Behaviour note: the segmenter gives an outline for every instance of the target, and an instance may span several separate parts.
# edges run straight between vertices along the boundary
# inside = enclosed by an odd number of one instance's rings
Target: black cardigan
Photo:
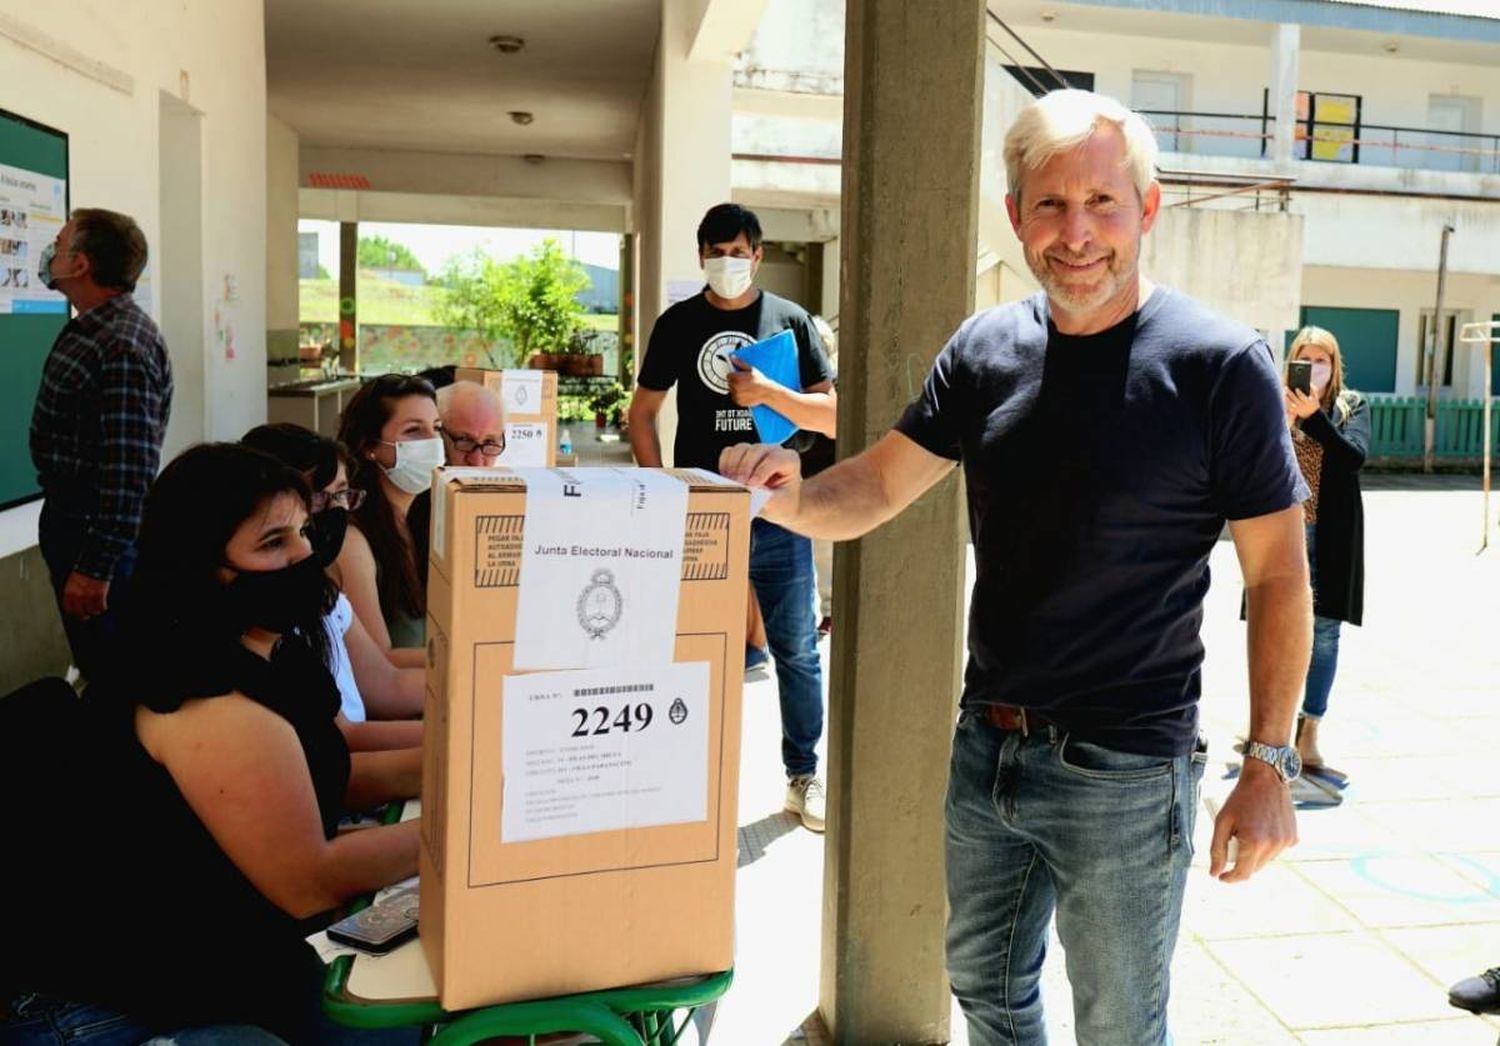
[[[1350,414],[1342,423],[1336,422],[1337,407],[1332,415],[1319,411],[1300,422],[1303,435],[1316,440],[1324,448],[1316,522],[1316,575],[1315,614],[1360,625],[1362,621],[1364,578],[1364,532],[1362,499],[1358,475],[1365,461],[1372,431],[1367,400],[1353,393]]]

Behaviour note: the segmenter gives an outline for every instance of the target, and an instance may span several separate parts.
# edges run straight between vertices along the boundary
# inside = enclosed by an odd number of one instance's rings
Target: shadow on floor
[[[762,858],[770,844],[800,828],[800,819],[788,811],[780,811],[747,825],[741,826],[738,831],[738,867],[743,868]]]

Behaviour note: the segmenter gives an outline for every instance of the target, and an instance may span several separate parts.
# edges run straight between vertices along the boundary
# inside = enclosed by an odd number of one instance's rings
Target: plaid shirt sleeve
[[[84,540],[74,570],[97,579],[110,580],[121,555],[136,542],[145,495],[157,472],[170,387],[154,361],[134,343],[122,338],[107,349],[100,384],[100,445],[96,448],[100,465],[96,509],[89,520]]]

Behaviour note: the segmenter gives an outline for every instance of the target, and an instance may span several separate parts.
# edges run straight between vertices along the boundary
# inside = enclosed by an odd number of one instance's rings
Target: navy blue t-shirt
[[[1087,740],[1132,753],[1178,755],[1191,751],[1196,735],[1203,647],[1199,635],[1210,553],[1226,521],[1271,513],[1301,502],[1308,495],[1290,444],[1278,374],[1270,350],[1256,333],[1213,313],[1185,295],[1158,287],[1134,315],[1110,330],[1083,337],[1060,334],[1051,324],[1044,294],[983,312],[968,319],[939,355],[919,398],[909,406],[895,428],[933,454],[963,462],[978,575],[972,596],[963,705],[1006,704],[1036,709]]]

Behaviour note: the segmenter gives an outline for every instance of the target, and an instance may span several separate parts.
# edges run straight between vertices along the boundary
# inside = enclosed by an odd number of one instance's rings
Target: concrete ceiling
[[[660,0],[269,0],[265,0],[269,109],[297,131],[306,145],[498,155],[542,154],[546,156],[619,161],[630,156],[660,28]],[[519,54],[501,55],[486,41],[496,33],[523,37],[527,45]],[[514,110],[533,112],[534,123],[520,127],[506,114]]]

